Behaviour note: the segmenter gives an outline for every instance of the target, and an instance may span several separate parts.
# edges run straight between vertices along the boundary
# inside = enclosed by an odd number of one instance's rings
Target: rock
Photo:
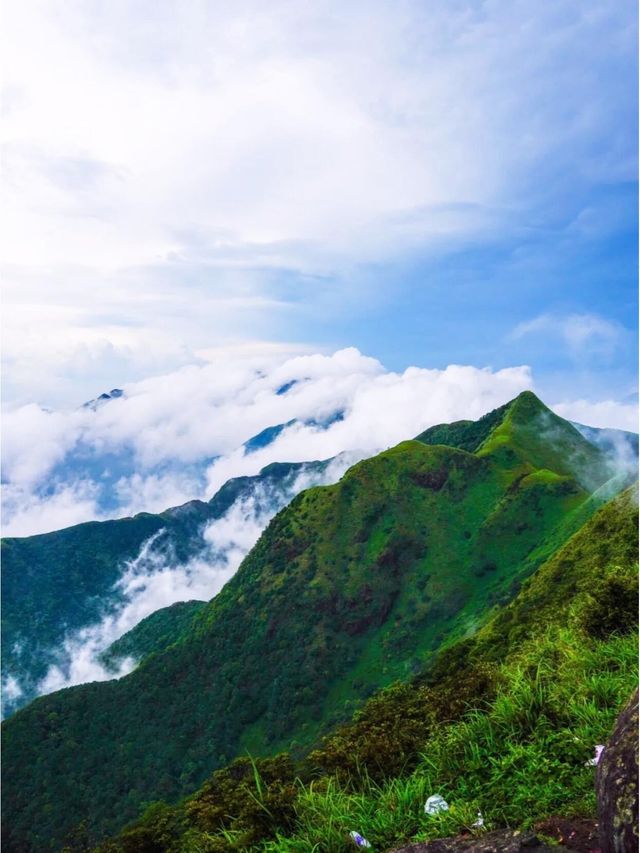
[[[540,841],[534,833],[509,830],[500,830],[486,834],[481,837],[462,836],[455,838],[441,839],[423,843],[412,844],[394,851],[394,853],[564,853],[573,853],[572,848],[560,846],[550,846]]]
[[[596,777],[596,790],[598,811],[600,848],[603,853],[626,853],[638,850],[638,693],[637,690],[618,718],[615,728],[597,764]]]
[[[598,828],[595,820],[583,818],[572,818],[568,819],[560,816],[553,816],[536,823],[534,828],[537,833],[553,839],[576,853],[593,853],[599,849]]]

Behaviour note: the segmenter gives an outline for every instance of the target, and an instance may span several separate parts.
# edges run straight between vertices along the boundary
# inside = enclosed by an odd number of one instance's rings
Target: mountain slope
[[[165,652],[152,655],[130,675],[118,681],[73,688],[38,700],[5,725],[5,812],[26,849],[48,850],[72,824],[70,813],[53,805],[61,799],[74,802],[74,819],[85,818],[94,831],[110,830],[135,813],[140,803],[156,797],[173,798],[194,788],[211,770],[247,749],[260,755],[312,743],[323,730],[342,719],[372,691],[424,668],[443,644],[475,631],[496,603],[509,601],[523,581],[557,548],[559,529],[566,540],[598,506],[582,483],[608,477],[604,458],[567,423],[556,418],[532,395],[522,395],[510,405],[474,454],[455,448],[409,441],[351,468],[338,485],[306,490],[273,520],[235,576],[196,619],[191,633]],[[557,443],[546,448],[539,422],[550,423]]]
[[[333,731],[316,750],[295,766],[286,756],[256,762],[262,785],[256,787],[254,766],[244,758],[212,776],[200,790],[175,807],[158,804],[112,842],[100,847],[101,853],[125,853],[154,847],[175,853],[189,853],[200,846],[228,852],[272,837],[278,832],[290,838],[277,849],[315,849],[337,851],[352,849],[348,830],[357,825],[379,850],[408,841],[417,830],[440,836],[442,825],[420,815],[426,792],[441,790],[453,806],[448,833],[463,830],[480,805],[486,821],[501,826],[507,817],[512,826],[559,814],[593,816],[593,769],[587,765],[593,744],[606,739],[617,711],[636,684],[637,672],[634,631],[637,627],[637,570],[638,524],[636,490],[629,490],[605,505],[525,583],[513,601],[496,612],[474,637],[452,645],[425,676],[377,693],[352,722]],[[530,763],[526,774],[521,771],[524,757]],[[295,786],[296,776],[307,784]]]
[[[429,445],[441,444],[472,452],[476,450],[488,436],[494,428],[500,424],[508,409],[509,403],[486,414],[476,421],[465,420],[449,423],[434,425],[416,437],[416,440]]]
[[[116,674],[121,663],[128,658],[140,661],[156,652],[162,651],[177,642],[189,633],[197,616],[206,605],[205,601],[194,601],[179,602],[154,612],[113,643],[101,654],[100,660]]]
[[[225,483],[209,502],[193,501],[158,514],[141,513],[132,518],[82,524],[56,532],[23,538],[7,538],[2,541],[2,664],[4,678],[14,678],[23,692],[13,700],[4,697],[4,713],[13,711],[38,694],[38,681],[44,678],[50,665],[65,665],[61,646],[67,637],[115,612],[127,602],[127,593],[118,583],[147,547],[146,556],[169,566],[184,564],[204,552],[209,560],[224,558],[224,554],[214,553],[202,534],[209,524],[223,517],[235,507],[240,511],[250,502],[247,512],[253,521],[263,525],[302,488],[312,482],[326,482],[330,475],[330,460],[306,463],[275,463],[266,467],[256,476],[235,478]]]

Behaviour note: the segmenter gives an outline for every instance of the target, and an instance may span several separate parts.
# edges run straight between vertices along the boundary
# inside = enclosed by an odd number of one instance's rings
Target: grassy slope
[[[409,719],[417,696],[424,699],[423,717],[432,716],[439,685],[448,679],[460,682],[478,667],[495,666],[495,693],[488,701],[485,694],[459,722],[434,725],[419,747],[420,760],[410,774],[374,783],[366,772],[354,786],[334,775],[322,783],[298,787],[293,830],[263,849],[288,853],[313,849],[338,853],[349,849],[348,831],[356,826],[378,849],[467,831],[480,808],[488,825],[528,826],[553,814],[595,816],[594,771],[587,763],[596,743],[605,743],[620,711],[637,685],[637,578],[638,520],[635,488],[609,503],[537,572],[508,607],[499,610],[473,640],[452,647],[432,673],[429,686],[388,694],[397,728],[389,737],[389,708],[365,710],[350,730],[330,737],[317,755],[330,765],[332,758],[362,752],[360,767],[366,771],[367,746],[373,734],[377,735],[378,759],[385,749],[391,754],[401,745],[402,719]],[[452,808],[437,820],[426,817],[420,808],[427,796],[436,791],[444,795]],[[181,842],[168,850],[187,851],[199,833],[192,817],[187,822],[192,835],[186,848]],[[247,832],[236,824],[237,839]],[[376,728],[376,712],[384,726]],[[221,844],[218,851],[235,849]],[[186,814],[198,814],[192,805]],[[382,730],[389,740],[380,740]]]
[[[588,495],[568,473],[567,458],[590,459],[594,470],[599,462],[597,452],[563,421],[553,422],[563,453],[550,452],[541,429],[529,429],[531,418],[548,418],[547,411],[532,395],[521,395],[503,416],[499,438],[476,455],[450,448],[407,442],[351,469],[338,486],[307,490],[277,516],[234,578],[203,613],[191,635],[164,654],[153,655],[125,680],[70,689],[38,700],[7,723],[5,734],[5,813],[14,824],[14,833],[43,850],[81,816],[97,829],[111,829],[136,812],[140,802],[157,796],[170,798],[195,787],[206,774],[249,746],[259,754],[309,744],[370,692],[425,665],[441,643],[475,630],[491,606],[514,595],[518,584],[551,553],[553,533],[572,516],[577,520]],[[526,452],[539,463],[559,468],[537,473]],[[73,804],[73,811],[58,807],[61,802]]]
[[[634,491],[630,490],[608,504],[537,571],[508,606],[499,609],[473,639],[456,644],[443,655],[427,677],[384,691],[368,702],[352,723],[331,734],[305,765],[294,766],[284,757],[252,767],[245,759],[214,775],[200,790],[177,807],[156,806],[117,839],[101,847],[101,853],[129,853],[153,849],[179,853],[264,849],[281,853],[313,850],[335,853],[352,849],[348,834],[355,826],[380,850],[408,841],[458,833],[470,827],[480,807],[488,825],[529,825],[553,814],[594,816],[593,768],[585,765],[596,743],[605,742],[618,712],[637,682],[637,504]],[[421,804],[435,790],[445,795],[452,808],[437,819],[425,817]],[[310,781],[309,765],[324,768],[325,775]],[[461,717],[465,702],[474,710]]]

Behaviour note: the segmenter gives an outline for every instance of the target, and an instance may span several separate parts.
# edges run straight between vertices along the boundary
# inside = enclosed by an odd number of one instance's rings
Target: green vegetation
[[[605,507],[542,567],[505,610],[499,610],[475,638],[451,646],[427,676],[383,691],[366,704],[351,724],[341,727],[296,767],[288,756],[256,761],[241,759],[216,774],[194,795],[173,807],[157,803],[115,840],[100,845],[98,853],[137,853],[148,850],[187,853],[198,851],[346,851],[353,848],[347,834],[356,827],[379,851],[407,841],[442,837],[470,829],[480,809],[488,826],[527,826],[555,814],[592,817],[595,813],[594,769],[587,764],[596,743],[604,743],[637,681],[636,618],[629,619],[629,603],[637,589],[637,513],[633,494],[627,493]],[[422,804],[435,791],[450,803],[450,811],[435,817],[425,816]],[[525,631],[503,635],[504,627],[521,619]],[[626,592],[620,597],[610,596],[609,580]],[[496,636],[504,638],[497,652],[494,646]]]
[[[101,656],[101,661],[107,666],[116,668],[120,662],[128,657],[140,661],[155,652],[164,650],[187,635],[190,631],[196,617],[205,606],[205,602],[196,601],[179,602],[155,612],[143,620],[131,630],[114,642]]]
[[[259,485],[264,502],[272,501],[274,512],[288,501],[294,481],[303,469],[321,474],[328,462],[274,464],[266,467],[255,477],[242,477],[227,481],[208,503],[193,501],[158,514],[141,513],[132,518],[81,524],[60,531],[23,538],[6,538],[2,542],[2,670],[19,681],[24,692],[18,704],[24,704],[36,695],[36,683],[45,676],[50,665],[57,662],[56,652],[68,633],[97,622],[122,600],[116,584],[126,569],[126,564],[137,557],[146,541],[157,535],[154,549],[172,563],[184,562],[204,548],[200,532],[205,525],[223,516],[235,501],[250,497]]]
[[[459,421],[448,424],[439,424],[434,426],[417,436],[416,440],[429,445],[440,444],[458,448],[472,453],[478,449],[494,428],[500,424],[508,409],[508,404],[488,413],[476,421]]]
[[[608,476],[601,454],[570,425],[553,415],[531,394],[523,394],[506,408],[476,452],[411,440],[351,468],[338,485],[307,490],[275,517],[234,578],[196,617],[190,630],[168,648],[149,655],[135,671],[121,680],[70,689],[39,699],[7,721],[4,734],[4,809],[10,849],[54,851],[73,826],[85,821],[91,839],[116,830],[139,813],[141,804],[159,799],[174,802],[200,785],[215,770],[247,752],[261,760],[288,749],[298,762],[323,735],[348,719],[377,690],[428,672],[433,683],[425,681],[425,726],[419,708],[402,704],[403,688],[378,698],[359,762],[370,785],[384,786],[388,776],[416,768],[421,748],[448,720],[459,719],[466,707],[497,700],[499,685],[510,682],[506,655],[516,641],[527,642],[528,629],[511,624],[508,639],[491,654],[482,652],[487,620],[517,594],[523,584],[599,507],[585,483],[603,484]],[[325,748],[326,762],[314,753],[314,761],[342,796],[365,796],[353,787],[353,768],[342,763],[343,750]],[[383,746],[388,727],[400,734],[393,761],[372,743],[374,732]],[[568,630],[585,633],[588,621],[581,610]],[[225,832],[255,832],[248,818],[244,827],[221,826]],[[533,581],[521,593],[524,603],[535,593]],[[438,668],[456,676],[448,685]],[[160,824],[170,825],[166,805]],[[412,719],[412,733],[399,723]],[[289,789],[290,779],[276,782]]]

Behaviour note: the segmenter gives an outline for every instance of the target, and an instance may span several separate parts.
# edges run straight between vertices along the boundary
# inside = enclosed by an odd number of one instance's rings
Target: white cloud
[[[194,498],[208,499],[228,478],[254,474],[273,461],[297,462],[328,458],[347,450],[370,454],[413,436],[435,423],[477,418],[535,385],[529,367],[513,367],[496,371],[454,364],[442,370],[411,367],[401,373],[387,371],[380,363],[350,348],[329,356],[320,354],[288,357],[285,350],[261,352],[250,347],[229,353],[215,349],[208,360],[126,386],[125,395],[93,410],[47,411],[33,404],[8,411],[3,415],[4,535],[29,535],[93,519],[126,515],[141,511],[157,512]],[[636,406],[613,401],[564,400],[553,406],[560,415],[589,425],[636,429]],[[294,421],[266,446],[247,453],[242,445],[264,429]],[[285,393],[276,393],[294,382]]]
[[[623,4],[564,1],[549,5],[530,2],[469,4],[460,0],[397,3],[319,4],[166,2],[153,4],[14,1],[4,7],[5,100],[4,133],[5,357],[9,366],[6,399],[68,400],[90,381],[128,382],[193,361],[193,351],[226,341],[269,338],[276,321],[283,338],[291,337],[299,310],[312,311],[324,286],[314,275],[339,275],[332,285],[348,291],[351,266],[443,247],[527,227],[539,197],[539,172],[553,162],[554,177],[578,171],[596,183],[635,177],[634,151],[624,130],[628,99],[611,80],[618,63],[635,54],[634,32]],[[278,274],[296,273],[295,294],[282,295]]]
[[[3,681],[1,691],[3,699],[3,704],[6,702],[12,702],[20,698],[23,694],[22,688],[16,679],[12,676],[7,676]]]
[[[582,399],[570,401],[561,401],[552,406],[553,410],[562,417],[586,425],[601,428],[614,428],[638,433],[639,426],[638,421],[638,404],[624,403],[613,400],[607,400],[596,402],[592,402]]]
[[[282,353],[257,356],[250,349],[244,359],[213,353],[211,362],[186,366],[174,372],[127,386],[125,395],[97,408],[52,413],[31,405],[6,412],[3,419],[5,496],[4,535],[27,535],[94,518],[161,510],[197,497],[206,499],[230,477],[255,473],[271,461],[304,461],[329,458],[344,451],[372,453],[415,435],[434,423],[478,417],[533,385],[528,367],[514,367],[497,371],[452,365],[441,371],[412,367],[401,373],[387,372],[380,363],[350,348],[328,356],[317,354],[285,358]],[[241,445],[266,428],[297,420],[266,447],[247,453]],[[295,381],[286,393],[277,393]]]
[[[530,336],[537,336],[543,340],[554,339],[561,341],[573,357],[583,360],[586,356],[595,357],[612,354],[627,331],[619,324],[595,314],[573,314],[564,316],[544,314],[518,324],[510,334],[510,340],[518,340]]]
[[[25,536],[56,530],[103,517],[97,503],[97,484],[86,481],[75,481],[68,485],[60,484],[53,493],[40,494],[35,490],[39,484],[35,484],[30,488],[22,484],[3,483],[2,510],[2,536]]]

